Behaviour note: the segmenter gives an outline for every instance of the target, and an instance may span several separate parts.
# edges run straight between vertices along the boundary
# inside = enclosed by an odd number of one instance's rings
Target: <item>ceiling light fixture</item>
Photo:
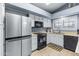
[[[46,3],[44,4],[49,5],[51,3]]]

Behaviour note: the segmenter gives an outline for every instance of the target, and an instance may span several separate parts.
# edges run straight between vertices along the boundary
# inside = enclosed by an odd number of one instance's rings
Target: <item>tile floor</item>
[[[51,48],[47,46],[48,47],[42,48],[44,49],[34,51],[32,54],[32,56],[79,56],[79,54],[73,52],[63,48],[61,52],[60,50],[60,52]]]

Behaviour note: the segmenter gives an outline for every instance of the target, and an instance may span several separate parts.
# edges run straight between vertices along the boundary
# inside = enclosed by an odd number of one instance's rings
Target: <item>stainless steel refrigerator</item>
[[[5,37],[6,41],[6,45],[5,54],[7,56],[26,56],[31,55],[32,50],[31,45],[31,23],[29,17],[19,15],[11,13],[6,12],[5,22],[6,22],[5,26],[6,30],[5,29],[6,39]]]

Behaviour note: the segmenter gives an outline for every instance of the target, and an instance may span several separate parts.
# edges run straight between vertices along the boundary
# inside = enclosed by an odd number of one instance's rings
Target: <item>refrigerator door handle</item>
[[[31,35],[24,35],[26,36],[22,36],[22,38],[27,37],[29,38],[33,36]]]
[[[9,42],[21,40],[21,38],[17,39],[5,40]]]

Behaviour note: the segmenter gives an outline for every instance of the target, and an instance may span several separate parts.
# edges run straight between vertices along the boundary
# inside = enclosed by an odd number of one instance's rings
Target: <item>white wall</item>
[[[79,5],[68,9],[57,12],[51,15],[53,16],[51,17],[52,19],[61,17],[66,16],[74,15],[75,14],[79,14]]]
[[[5,9],[4,4],[0,3],[0,56],[3,56],[4,54],[4,45],[3,47],[4,43],[4,30],[3,32],[4,24],[3,25],[4,18],[4,14],[5,10],[4,7]]]
[[[12,5],[25,9],[30,11],[44,16],[48,18],[51,18],[51,14],[46,11],[43,10],[31,4],[27,3],[9,3]]]

